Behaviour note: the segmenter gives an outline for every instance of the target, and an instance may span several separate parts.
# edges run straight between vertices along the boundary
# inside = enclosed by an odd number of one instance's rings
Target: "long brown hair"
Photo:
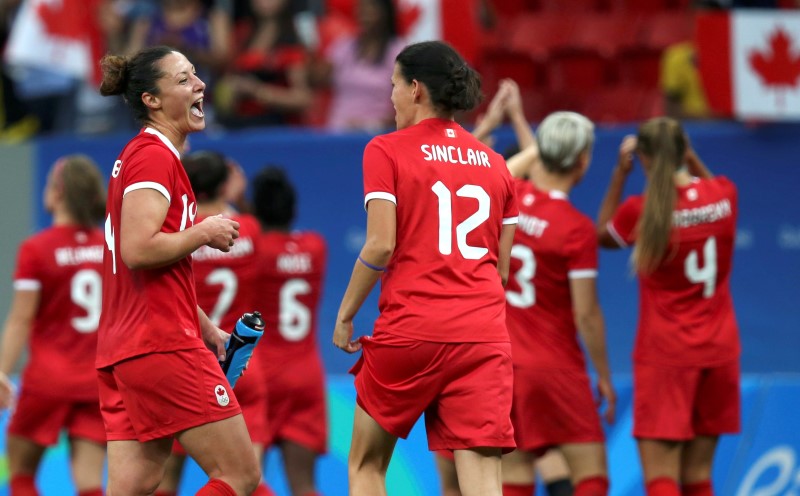
[[[660,264],[666,252],[670,239],[672,227],[672,215],[676,199],[676,189],[674,181],[674,174],[682,164],[686,149],[686,141],[683,129],[676,120],[664,117],[650,119],[639,127],[637,142],[637,151],[651,160],[646,189],[644,195],[644,209],[637,226],[637,238],[632,257],[633,266],[636,271],[642,274],[652,273]]]
[[[94,161],[85,155],[71,155],[62,158],[57,180],[62,192],[66,208],[74,222],[84,227],[92,227],[97,225],[102,219],[105,213],[106,196],[103,177]]]

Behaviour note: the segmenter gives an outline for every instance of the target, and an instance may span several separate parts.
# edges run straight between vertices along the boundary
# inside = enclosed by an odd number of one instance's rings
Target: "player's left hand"
[[[609,378],[598,378],[597,387],[599,396],[598,401],[598,406],[604,402],[606,406],[603,416],[605,420],[608,424],[613,424],[615,418],[616,400],[616,395],[612,384]]]
[[[353,326],[352,321],[346,322],[337,321],[333,335],[333,344],[338,348],[348,353],[353,353],[359,351],[362,346],[359,340],[352,340],[353,330]]]
[[[212,325],[205,327],[201,326],[202,328],[203,339],[207,347],[213,352],[219,361],[224,361],[226,356],[226,347],[227,343],[230,338],[230,335],[212,324]]]

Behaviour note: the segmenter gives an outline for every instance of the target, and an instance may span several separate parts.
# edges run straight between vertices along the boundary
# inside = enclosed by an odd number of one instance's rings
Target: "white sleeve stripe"
[[[141,189],[153,189],[159,192],[171,203],[171,198],[169,193],[165,187],[159,183],[147,181],[129,185],[123,192],[123,197],[130,192]]]
[[[596,278],[599,272],[595,269],[578,269],[576,270],[572,270],[568,272],[568,277],[571,279]]]
[[[364,206],[366,210],[367,204],[370,200],[377,199],[388,200],[396,205],[397,201],[395,195],[387,192],[372,192],[365,195]]]
[[[610,220],[606,225],[608,231],[611,236],[617,243],[621,247],[628,247],[628,243],[624,240],[616,230],[613,225],[613,224]]]
[[[504,218],[502,223],[503,225],[518,224],[518,216],[514,216],[516,217]]]
[[[31,279],[20,279],[13,281],[13,287],[15,290],[26,291],[39,290],[41,287],[41,283],[39,280]]]

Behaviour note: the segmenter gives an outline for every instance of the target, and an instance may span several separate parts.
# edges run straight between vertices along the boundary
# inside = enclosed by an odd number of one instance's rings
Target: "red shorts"
[[[528,369],[514,367],[514,400],[511,413],[515,434],[515,439],[519,448],[542,455],[552,446],[569,443],[591,443],[604,441],[604,435],[588,375],[582,371]]]
[[[172,352],[143,355],[126,360],[109,367],[98,370],[101,412],[109,441],[128,440],[148,441],[169,436],[190,428],[231,417],[241,413],[241,409],[214,355],[206,349],[192,349]]]
[[[740,431],[740,405],[739,364],[737,360],[728,364],[715,367],[680,367],[658,366],[634,363],[634,437],[639,438],[685,441],[700,435],[714,436],[726,433],[735,433]]]
[[[84,439],[105,445],[106,439],[106,433],[100,411],[99,403],[95,401],[82,401],[54,398],[48,396],[26,392],[23,387],[10,420],[8,428],[8,434],[28,439],[42,446],[56,445],[61,430],[65,430],[70,437]]]
[[[264,366],[264,381],[267,385],[269,399],[268,426],[271,433],[270,442],[274,444],[284,440],[303,446],[317,453],[324,454],[327,450],[327,415],[324,372],[321,360],[318,353],[307,355],[300,359],[288,359],[279,363],[280,366]]]
[[[515,446],[510,414],[513,391],[513,374],[510,343],[440,343],[421,341],[383,333],[373,338],[362,338],[362,356],[350,372],[356,375],[355,383],[358,404],[389,433],[404,439],[424,412],[429,450],[464,449],[479,447],[496,447],[510,452]]]

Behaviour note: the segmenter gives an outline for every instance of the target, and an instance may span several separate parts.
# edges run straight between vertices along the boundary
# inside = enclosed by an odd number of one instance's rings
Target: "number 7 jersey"
[[[673,228],[671,238],[663,261],[652,274],[639,276],[640,296],[639,322],[634,353],[635,361],[666,365],[689,366],[712,366],[728,362],[738,357],[740,350],[738,332],[729,285],[735,237],[737,209],[737,195],[735,185],[724,177],[719,176],[712,179],[697,179],[688,186],[677,188],[677,198],[672,220]],[[622,203],[608,225],[608,231],[622,247],[636,242],[636,225],[643,209],[643,196],[632,196]]]

